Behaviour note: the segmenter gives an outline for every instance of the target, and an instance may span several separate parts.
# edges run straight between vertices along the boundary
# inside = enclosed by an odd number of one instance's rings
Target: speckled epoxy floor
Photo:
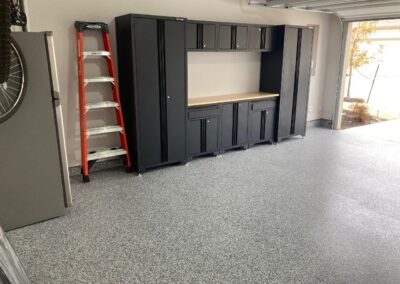
[[[400,283],[400,144],[355,134],[350,131],[341,132],[312,128],[305,139],[292,139],[275,146],[268,145],[258,146],[245,151],[233,151],[216,158],[212,157],[195,160],[187,165],[165,168],[150,172],[140,177],[124,173],[121,168],[91,174],[92,183],[82,184],[79,178],[72,178],[75,207],[70,209],[67,216],[13,231],[7,234],[25,267],[33,283],[279,283]]]

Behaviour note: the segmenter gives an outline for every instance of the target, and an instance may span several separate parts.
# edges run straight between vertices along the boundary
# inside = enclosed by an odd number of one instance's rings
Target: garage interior
[[[0,165],[0,283],[358,283],[400,283],[400,250],[400,141],[398,120],[341,130],[341,108],[345,94],[345,63],[349,57],[349,27],[354,21],[400,19],[400,1],[344,0],[226,0],[118,1],[38,1],[25,0],[17,3],[27,17],[26,23],[12,26],[12,56],[17,56],[22,76],[19,106],[4,116],[0,107],[0,153],[3,157]],[[14,86],[7,82],[0,84],[3,94],[9,94]],[[0,97],[0,103],[6,107],[9,99]]]

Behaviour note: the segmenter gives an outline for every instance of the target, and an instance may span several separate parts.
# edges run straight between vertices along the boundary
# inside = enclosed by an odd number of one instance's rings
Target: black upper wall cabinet
[[[225,24],[218,24],[218,43],[219,41],[218,50],[247,50],[248,40],[248,26],[240,26]]]
[[[260,91],[272,92],[276,92],[280,93],[280,99],[278,129],[278,141],[293,135],[300,135],[305,136],[306,128],[307,110],[311,67],[312,53],[313,30],[308,28],[285,26],[280,26],[273,29],[273,40],[275,44],[273,52],[263,53],[262,58],[260,82]]]
[[[127,15],[116,18],[116,22],[119,76],[121,99],[132,161],[137,171],[141,172],[149,168],[169,163],[185,161],[186,156],[186,108],[187,104],[186,91],[186,62],[185,39],[185,24],[181,19],[135,15]]]
[[[213,51],[211,50],[216,50],[217,36],[217,28],[215,23],[203,22],[186,22],[186,43],[187,49],[198,50],[203,50],[207,51],[208,50]]]
[[[254,50],[271,51],[272,49],[272,27],[266,27],[250,25],[249,28],[249,47],[248,45],[249,50]]]
[[[248,40],[248,26],[241,26],[225,24],[218,24],[218,38],[219,44],[218,46],[219,50],[247,50]]]
[[[256,51],[272,51],[272,42],[271,35],[272,27],[248,25],[244,24],[225,23],[205,22],[198,22],[188,21],[186,24],[186,45],[188,50],[193,51],[230,51],[228,50],[245,51],[249,50]]]

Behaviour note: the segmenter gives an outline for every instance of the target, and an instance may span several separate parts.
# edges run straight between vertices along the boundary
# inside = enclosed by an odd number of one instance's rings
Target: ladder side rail
[[[84,79],[84,69],[83,46],[83,32],[78,30],[76,34],[77,36],[77,49],[78,59],[77,57],[78,65],[78,77],[79,101],[80,123],[81,149],[81,157],[82,175],[87,177],[89,173],[88,158],[87,135],[86,131],[87,127],[86,122],[87,117],[86,116],[86,103]]]
[[[126,151],[126,165],[127,170],[130,170],[131,166],[130,154],[129,153],[127,139],[126,134],[126,130],[123,117],[121,104],[120,99],[118,82],[117,81],[115,69],[112,58],[112,46],[111,48],[109,33],[103,31],[102,34],[105,50],[111,54],[107,58],[107,64],[110,77],[114,78],[114,84],[112,84],[113,96],[114,101],[118,103],[118,108],[115,109],[118,124],[123,128],[123,133],[120,133],[120,140],[122,148]]]

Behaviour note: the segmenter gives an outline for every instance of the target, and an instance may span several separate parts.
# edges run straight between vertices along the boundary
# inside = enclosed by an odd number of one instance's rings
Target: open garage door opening
[[[398,67],[400,64],[400,55],[398,52],[400,49],[400,19],[391,20],[384,20],[352,22],[349,29],[350,33],[347,51],[348,54],[344,71],[346,75],[344,85],[343,101],[340,115],[341,117],[341,124],[340,128],[344,129],[387,121],[400,119],[400,71]]]

